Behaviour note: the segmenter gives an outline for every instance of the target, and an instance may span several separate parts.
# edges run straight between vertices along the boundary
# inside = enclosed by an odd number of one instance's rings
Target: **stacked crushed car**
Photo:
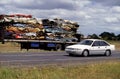
[[[51,19],[40,19],[34,18],[30,15],[15,14],[13,15],[0,15],[0,23],[7,23],[5,22],[10,23],[5,26],[5,38],[10,39],[32,39],[45,40],[43,39],[52,40],[60,40],[64,38],[68,39],[70,38],[74,38],[75,35],[79,26],[76,22],[73,22],[68,20],[58,19],[59,18]]]

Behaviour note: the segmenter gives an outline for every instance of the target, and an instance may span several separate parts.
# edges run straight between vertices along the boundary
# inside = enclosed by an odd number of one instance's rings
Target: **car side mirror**
[[[98,45],[93,44],[92,47],[96,46]]]

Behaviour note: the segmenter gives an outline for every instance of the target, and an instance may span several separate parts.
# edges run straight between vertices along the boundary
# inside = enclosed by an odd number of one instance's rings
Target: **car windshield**
[[[91,40],[84,40],[82,41],[78,44],[85,45],[90,45],[94,42]]]

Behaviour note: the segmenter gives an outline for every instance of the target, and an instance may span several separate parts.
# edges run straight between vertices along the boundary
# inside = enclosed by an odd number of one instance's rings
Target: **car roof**
[[[105,40],[97,39],[84,39],[86,40],[97,41],[103,41]]]

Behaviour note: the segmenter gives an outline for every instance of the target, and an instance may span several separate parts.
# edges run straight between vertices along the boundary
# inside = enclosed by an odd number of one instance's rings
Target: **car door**
[[[93,45],[92,43],[91,52],[89,53],[94,54],[100,54],[101,50],[100,43],[100,41],[94,41]]]
[[[108,44],[104,41],[100,41],[100,44],[101,54],[104,54],[105,52],[108,48],[109,44]]]

